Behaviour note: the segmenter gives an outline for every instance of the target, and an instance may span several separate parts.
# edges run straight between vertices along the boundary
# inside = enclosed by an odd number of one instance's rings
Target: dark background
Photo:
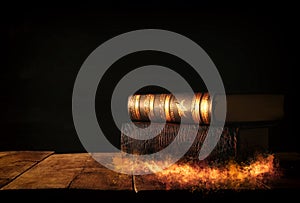
[[[57,152],[80,152],[84,151],[75,131],[72,118],[72,94],[75,78],[83,62],[94,49],[107,40],[125,32],[140,29],[152,28],[170,30],[186,36],[199,44],[208,54],[214,62],[222,78],[227,93],[266,93],[285,94],[285,118],[278,123],[279,127],[276,135],[270,138],[271,150],[278,151],[299,151],[297,140],[298,133],[293,117],[295,115],[297,90],[294,70],[298,69],[298,34],[296,30],[299,25],[297,18],[297,11],[295,7],[279,6],[275,8],[261,7],[205,7],[201,5],[176,5],[170,6],[155,6],[151,5],[137,6],[100,6],[92,8],[34,8],[8,9],[1,13],[1,73],[0,77],[1,92],[0,96],[1,112],[1,131],[0,150],[53,150]],[[119,135],[111,133],[110,138],[116,145],[119,141]],[[192,76],[189,80],[196,81]]]

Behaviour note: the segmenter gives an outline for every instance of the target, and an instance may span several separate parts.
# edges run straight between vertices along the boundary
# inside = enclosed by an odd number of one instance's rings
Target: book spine
[[[128,98],[128,112],[132,121],[144,121],[165,122],[163,121],[174,123],[183,122],[181,121],[203,124],[210,124],[211,115],[212,101],[210,95],[207,93],[197,93],[193,95],[183,94],[178,94],[176,98],[173,94],[154,94],[138,95],[140,94],[133,95]]]

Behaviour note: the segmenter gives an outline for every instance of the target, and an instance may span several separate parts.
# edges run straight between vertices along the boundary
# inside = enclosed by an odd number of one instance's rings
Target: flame
[[[266,157],[259,155],[252,162],[247,164],[243,163],[238,163],[232,160],[225,164],[220,166],[201,165],[189,164],[177,164],[173,165],[167,169],[155,174],[160,182],[165,183],[171,187],[184,188],[188,188],[193,187],[194,189],[198,188],[213,189],[245,189],[266,188],[270,188],[266,183],[275,177],[277,173],[273,155],[269,155]]]
[[[190,189],[194,190],[201,189],[215,190],[222,189],[232,189],[236,190],[241,189],[269,189],[268,183],[275,179],[279,175],[278,164],[275,163],[274,156],[275,155],[270,154],[266,155],[258,155],[252,160],[247,162],[239,163],[233,160],[221,164],[219,163],[190,162],[173,164],[168,168],[156,173],[155,176],[148,176],[165,185],[166,185],[166,189]],[[160,170],[161,168],[166,162],[161,164],[145,163],[142,166],[139,162],[138,166],[142,169],[146,168],[154,172]],[[122,167],[132,165],[129,160],[125,160],[126,164],[124,164],[124,159]]]

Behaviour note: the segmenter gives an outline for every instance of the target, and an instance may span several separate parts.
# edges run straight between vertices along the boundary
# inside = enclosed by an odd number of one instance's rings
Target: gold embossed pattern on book
[[[128,98],[128,112],[132,121],[147,121],[164,122],[177,123],[182,121],[182,120],[193,123],[206,124],[210,124],[212,104],[210,95],[207,93],[197,93],[193,95],[181,95],[177,98],[171,94],[149,94],[141,95],[137,94],[133,95]]]

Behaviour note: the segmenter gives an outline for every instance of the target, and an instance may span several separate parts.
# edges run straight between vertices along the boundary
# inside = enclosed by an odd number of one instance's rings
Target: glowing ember
[[[275,164],[273,155],[259,155],[247,163],[238,163],[232,160],[222,164],[218,163],[206,163],[202,162],[182,163],[175,164],[164,170],[155,174],[155,176],[149,176],[152,180],[150,181],[158,181],[167,186],[166,189],[194,189],[192,190],[203,189],[213,190],[222,189],[254,189],[258,188],[262,189],[269,188],[268,184],[278,176],[278,166]],[[166,163],[160,165],[149,163],[143,165],[135,163],[133,166],[130,160],[123,159],[122,162],[126,166],[145,168],[147,168],[152,171],[156,171]]]

